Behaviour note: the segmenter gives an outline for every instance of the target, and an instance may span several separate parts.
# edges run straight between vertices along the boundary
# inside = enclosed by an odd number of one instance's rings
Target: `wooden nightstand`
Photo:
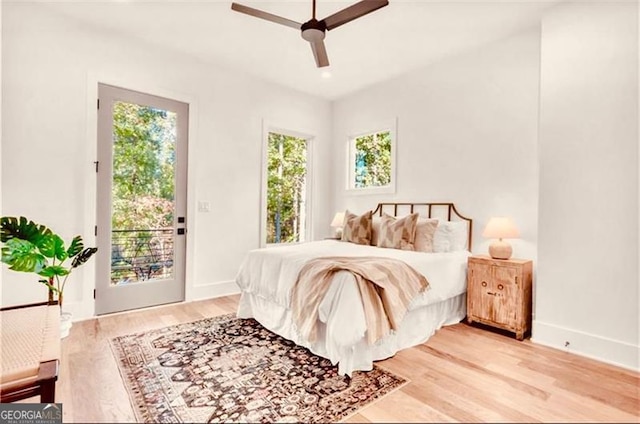
[[[467,322],[477,322],[512,332],[514,332],[518,340],[523,340],[524,335],[531,327],[532,297],[532,261],[519,259],[499,260],[482,255],[468,257]]]

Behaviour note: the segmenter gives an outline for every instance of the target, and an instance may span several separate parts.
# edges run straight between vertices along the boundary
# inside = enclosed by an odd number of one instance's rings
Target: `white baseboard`
[[[554,325],[534,320],[532,324],[532,342],[579,355],[635,371],[640,371],[640,346],[635,345],[604,337]]]
[[[229,280],[203,285],[188,287],[184,302],[188,302],[225,296],[240,293],[240,289],[237,285],[234,280]],[[75,302],[65,301],[63,307],[64,312],[71,312],[73,315],[72,321],[75,322],[96,318],[92,313],[88,313],[86,306],[79,302]],[[95,302],[92,298],[90,302]],[[167,305],[159,305],[158,307]]]
[[[186,297],[185,301],[192,301],[213,298],[236,294],[240,293],[240,289],[234,280],[227,281],[222,281],[214,283],[202,285],[193,286],[187,289]]]

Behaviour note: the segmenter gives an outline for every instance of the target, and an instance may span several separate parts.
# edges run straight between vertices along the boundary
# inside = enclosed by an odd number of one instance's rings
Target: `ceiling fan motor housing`
[[[301,25],[301,32],[302,38],[310,42],[316,42],[324,40],[326,33],[326,24],[322,21],[318,21],[315,19],[311,19],[311,20]]]

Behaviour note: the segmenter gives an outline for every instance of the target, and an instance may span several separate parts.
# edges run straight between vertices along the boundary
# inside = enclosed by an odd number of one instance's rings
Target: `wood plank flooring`
[[[636,422],[640,422],[640,374],[535,344],[527,340],[520,342],[506,336],[463,324],[442,328],[427,343],[401,352],[377,365],[412,380],[409,384],[361,410],[346,422]],[[56,401],[63,403],[64,422],[131,422],[135,420],[129,400],[109,345],[109,339],[113,337],[196,320],[236,311],[238,295],[196,302],[177,304],[92,319],[74,324],[69,335],[62,343],[63,357]]]

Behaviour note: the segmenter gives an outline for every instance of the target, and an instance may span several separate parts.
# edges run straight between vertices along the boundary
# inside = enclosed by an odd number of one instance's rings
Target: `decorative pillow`
[[[348,210],[346,210],[343,226],[342,241],[352,242],[352,243],[369,245],[371,241],[372,227],[372,212],[369,211],[360,216],[356,215]]]
[[[381,219],[379,236],[377,244],[378,247],[391,248],[406,250],[414,250],[414,245],[416,226],[419,214],[415,213],[411,214],[399,219],[384,213]]]
[[[466,221],[440,221],[434,234],[433,241],[433,252],[450,252],[466,250],[467,247],[468,225]]]
[[[414,250],[424,252],[433,252],[433,240],[434,234],[438,225],[438,219],[431,219],[419,218],[416,225],[416,231],[414,245]]]
[[[372,218],[372,230],[371,245],[373,246],[377,246],[379,237],[381,221],[381,218],[376,216]]]

